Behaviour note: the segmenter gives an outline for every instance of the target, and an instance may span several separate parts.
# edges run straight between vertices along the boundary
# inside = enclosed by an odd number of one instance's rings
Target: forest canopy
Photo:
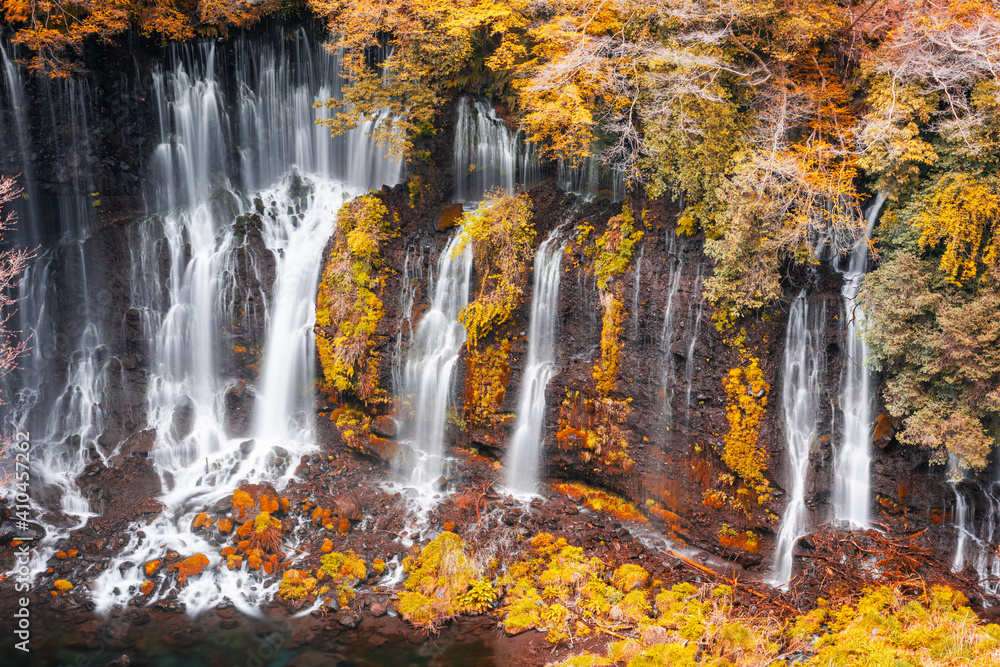
[[[814,264],[831,249],[845,251],[864,233],[863,209],[876,192],[888,197],[875,241],[882,261],[861,294],[875,366],[888,375],[887,407],[904,422],[901,439],[956,453],[964,465],[983,466],[1000,409],[1000,380],[995,313],[999,259],[996,235],[1000,205],[1000,6],[987,0],[185,0],[1,0],[0,11],[14,42],[26,48],[31,69],[52,76],[72,75],[85,43],[114,40],[131,28],[152,40],[186,40],[248,27],[269,15],[309,15],[327,22],[331,49],[342,51],[343,98],[324,101],[333,111],[327,123],[334,135],[374,119],[376,139],[392,154],[412,156],[417,142],[440,128],[449,100],[463,92],[491,95],[509,124],[522,128],[545,157],[574,163],[593,155],[652,197],[672,198],[681,208],[678,233],[705,233],[705,250],[715,269],[704,285],[719,327],[728,327],[780,298],[782,277],[790,266]]]

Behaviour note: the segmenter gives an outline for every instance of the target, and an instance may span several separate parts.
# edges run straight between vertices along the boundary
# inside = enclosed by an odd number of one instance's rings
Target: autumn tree
[[[81,70],[77,58],[88,40],[110,41],[129,28],[137,26],[143,35],[164,40],[187,40],[199,35],[210,36],[226,34],[230,27],[247,28],[265,15],[282,9],[282,0],[149,0],[143,3],[132,0],[0,0],[0,14],[4,23],[14,29],[13,43],[25,45],[32,55],[28,63],[31,70],[54,77],[65,77]]]

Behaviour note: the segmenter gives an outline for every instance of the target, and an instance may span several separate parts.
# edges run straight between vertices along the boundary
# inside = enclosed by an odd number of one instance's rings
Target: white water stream
[[[447,411],[451,402],[452,378],[461,348],[466,339],[465,326],[458,321],[458,314],[468,302],[473,261],[472,244],[466,243],[461,251],[456,250],[462,237],[460,229],[446,244],[439,257],[429,310],[420,318],[405,356],[401,386],[396,387],[398,414],[401,418],[400,441],[405,445],[396,466],[397,477],[407,479],[412,486],[424,491],[436,490],[445,469],[444,449]]]
[[[787,490],[788,500],[776,544],[773,568],[769,580],[772,585],[786,586],[792,575],[793,552],[796,540],[807,532],[808,522],[805,493],[809,454],[818,434],[824,361],[823,337],[825,320],[825,303],[818,308],[811,306],[804,290],[793,301],[786,332],[783,376],[782,409],[789,484]]]
[[[864,316],[856,300],[868,266],[868,242],[885,198],[881,193],[865,212],[866,228],[864,237],[858,240],[851,254],[848,267],[844,273],[843,295],[845,331],[844,336],[844,369],[842,374],[839,402],[842,418],[841,439],[836,449],[834,472],[834,518],[858,527],[865,527],[869,524],[871,499],[870,478],[872,413],[874,395],[871,373],[867,365],[869,350],[862,336]]]
[[[504,484],[513,492],[525,494],[537,493],[543,440],[543,431],[546,408],[545,391],[549,381],[557,371],[557,348],[556,335],[558,320],[558,304],[562,257],[565,246],[557,231],[539,246],[534,261],[533,293],[529,327],[529,344],[526,364],[522,379],[516,422],[509,445]]]

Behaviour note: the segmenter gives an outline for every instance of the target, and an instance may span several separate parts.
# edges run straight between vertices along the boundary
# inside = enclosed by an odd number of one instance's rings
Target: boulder
[[[379,416],[374,419],[371,424],[371,431],[377,436],[390,439],[396,437],[397,433],[397,424],[393,418],[386,416]]]

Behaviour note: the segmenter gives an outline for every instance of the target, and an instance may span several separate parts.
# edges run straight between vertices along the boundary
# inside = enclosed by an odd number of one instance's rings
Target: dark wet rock
[[[434,220],[434,227],[439,231],[443,231],[448,229],[455,225],[457,221],[463,212],[463,205],[460,203],[452,203],[443,207],[440,212]]]
[[[187,437],[192,432],[196,410],[194,403],[190,398],[185,396],[177,399],[174,406],[171,424],[171,431],[174,438],[180,440]]]
[[[39,540],[45,537],[46,533],[44,527],[37,523],[29,521],[27,522],[22,522],[10,516],[6,516],[8,510],[3,510],[3,515],[0,515],[0,541],[4,542],[19,538],[29,538],[33,540]]]
[[[359,521],[363,519],[362,504],[359,496],[355,494],[345,494],[334,497],[331,501],[331,508],[334,515],[353,521]]]
[[[361,623],[362,619],[359,613],[349,609],[343,609],[336,612],[333,616],[334,620],[344,627],[351,628],[355,628]]]
[[[99,513],[104,522],[115,522],[125,519],[133,520],[142,515],[159,513],[160,505],[156,498],[162,491],[159,477],[148,460],[136,457],[126,457],[116,467],[108,468],[103,463],[95,462],[88,465],[77,481],[79,488],[89,500],[91,508]]]
[[[397,433],[397,424],[393,418],[386,416],[379,416],[372,421],[371,430],[374,434],[383,438],[395,438]]]
[[[245,457],[250,455],[256,446],[256,442],[253,438],[240,443],[239,448],[241,455]]]
[[[147,429],[134,434],[125,440],[121,445],[119,449],[119,457],[125,457],[135,456],[144,458],[148,457],[155,445],[156,431],[153,429]]]

